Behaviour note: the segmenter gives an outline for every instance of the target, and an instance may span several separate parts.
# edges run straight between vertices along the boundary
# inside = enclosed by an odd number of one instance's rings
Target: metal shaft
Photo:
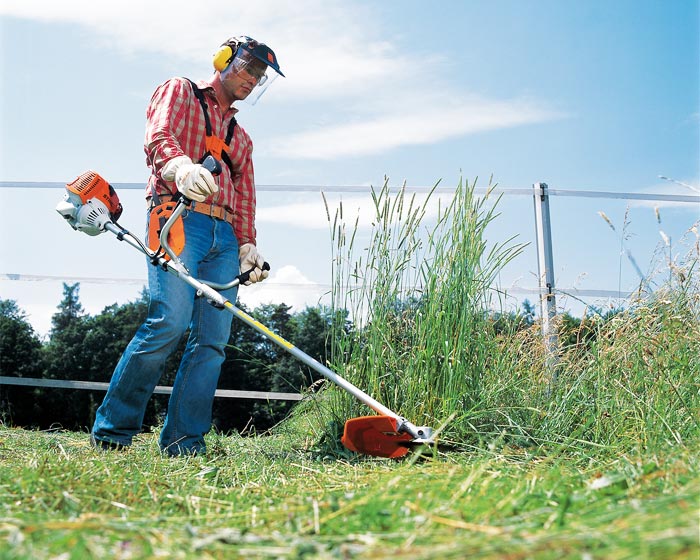
[[[229,311],[236,317],[285,350],[302,362],[379,414],[391,417],[397,420],[399,430],[410,434],[413,438],[422,439],[426,436],[423,428],[419,428],[384,405],[295,346],[237,307],[210,285],[191,276],[184,265],[170,247],[167,241],[168,234],[174,221],[186,210],[186,204],[182,203],[177,205],[171,216],[161,230],[160,241],[162,246],[170,258],[160,257],[153,264],[164,268],[169,272],[179,277],[195,289],[197,293],[217,305]],[[110,222],[104,228],[153,259],[155,255],[148,252],[145,247],[131,239],[130,235],[124,235],[124,231]],[[238,283],[234,281],[228,286],[233,286]]]

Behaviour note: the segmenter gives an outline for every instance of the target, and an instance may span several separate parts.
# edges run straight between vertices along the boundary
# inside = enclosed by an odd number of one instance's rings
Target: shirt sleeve
[[[181,79],[173,78],[160,85],[155,91],[146,112],[146,128],[144,146],[148,166],[151,168],[152,174],[159,184],[165,184],[160,175],[165,162],[177,156],[188,155],[177,138],[183,137],[191,105],[189,92],[184,90],[186,84]]]
[[[234,201],[234,230],[240,246],[246,243],[256,243],[256,230],[255,226],[256,200],[252,154],[253,150],[252,142],[245,132],[248,141],[244,143],[243,153],[241,154],[240,165],[236,170],[233,179],[235,192]]]

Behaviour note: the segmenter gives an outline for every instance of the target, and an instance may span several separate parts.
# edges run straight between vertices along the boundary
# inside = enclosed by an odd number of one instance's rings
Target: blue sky
[[[301,0],[294,2],[117,2],[5,0],[0,7],[2,90],[0,152],[0,182],[67,182],[87,169],[95,169],[112,183],[143,183],[147,175],[142,147],[145,107],[154,88],[170,76],[207,77],[211,71],[211,55],[227,36],[247,33],[273,47],[288,78],[277,80],[256,106],[242,104],[238,120],[254,138],[257,182],[262,185],[381,185],[386,174],[392,184],[455,186],[461,176],[485,186],[489,175],[504,188],[528,188],[538,180],[558,189],[693,195],[700,189],[699,1],[452,1],[446,2]],[[671,239],[670,258],[681,259],[685,240],[692,244],[698,237],[690,229],[700,216],[698,206],[568,198],[551,200],[557,287],[633,290],[639,277],[620,249],[625,217],[624,244],[646,274],[666,250],[663,235]],[[139,254],[106,234],[92,239],[68,229],[53,210],[62,193],[56,189],[1,188],[0,193],[0,274],[123,279],[111,284],[81,284],[81,301],[90,312],[137,297],[146,268]],[[259,248],[274,267],[269,283],[240,294],[245,302],[284,301],[299,307],[318,300],[330,280],[330,237],[319,192],[259,193]],[[0,280],[0,297],[17,300],[39,332],[45,333],[61,294],[61,282]],[[524,243],[534,241],[531,198],[509,196],[501,205],[502,215],[492,229],[493,242],[515,235]],[[503,287],[536,287],[537,260],[531,246],[501,277]],[[124,226],[139,233],[143,229],[144,209],[141,192],[123,189]],[[370,197],[346,193],[329,197],[366,215]],[[604,212],[617,227],[615,233],[597,213]],[[576,301],[559,298],[563,308],[576,307]],[[663,174],[689,186],[660,179]]]

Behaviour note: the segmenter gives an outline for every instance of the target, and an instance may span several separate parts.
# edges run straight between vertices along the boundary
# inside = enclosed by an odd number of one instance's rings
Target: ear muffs
[[[213,65],[216,71],[222,72],[228,65],[233,58],[234,54],[232,47],[228,45],[223,45],[215,54],[213,58]]]

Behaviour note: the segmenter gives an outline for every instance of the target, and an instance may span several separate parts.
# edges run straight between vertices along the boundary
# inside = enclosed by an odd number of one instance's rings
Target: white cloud
[[[477,98],[447,80],[462,73],[448,62],[450,53],[409,51],[385,32],[387,25],[372,5],[336,0],[311,0],[220,3],[212,0],[201,0],[196,6],[183,0],[155,1],[130,0],[108,3],[80,0],[45,1],[5,0],[0,7],[0,14],[46,21],[72,22],[87,27],[100,47],[113,49],[129,54],[136,52],[162,53],[183,72],[201,73],[206,70],[212,53],[225,38],[237,33],[245,33],[264,41],[275,49],[287,78],[266,93],[265,102],[270,104],[309,103],[325,100],[329,105],[325,125],[277,135],[271,150],[279,156],[301,159],[331,159],[348,156],[374,155],[405,146],[426,145],[471,134],[541,122],[563,117],[540,104],[521,99],[497,100]],[[353,121],[342,115],[353,114]]]
[[[343,197],[336,193],[329,193],[325,195],[328,203],[327,211],[321,200],[315,201],[306,201],[273,206],[266,205],[257,209],[256,224],[271,224],[289,226],[296,229],[317,230],[324,230],[329,231],[338,213],[338,223],[344,223],[347,228],[357,228],[363,230],[370,228],[376,220],[376,209],[369,190],[365,196],[357,196]],[[423,192],[412,193],[408,192],[404,194],[404,210],[408,211],[412,198],[414,203],[410,206],[414,209],[425,206],[423,220],[430,220],[436,217],[440,208],[444,209],[452,198],[453,194],[434,194],[426,205],[428,194]],[[398,195],[397,189],[392,187],[390,198],[394,200]],[[376,194],[380,191],[382,187],[374,187]]]
[[[325,195],[328,202],[328,213],[320,196],[318,200],[284,204],[277,206],[270,206],[258,207],[256,215],[256,224],[271,223],[289,226],[296,228],[318,230],[329,230],[340,204],[343,205],[345,220],[354,223],[355,219],[360,216],[361,225],[368,225],[373,216],[372,198],[369,193],[365,196],[355,196],[343,198],[336,194]]]
[[[312,282],[295,267],[291,265],[286,265],[273,272],[270,277],[263,282],[249,286],[242,286],[239,290],[239,298],[250,310],[262,304],[273,303],[284,303],[291,306],[293,312],[300,311],[309,306],[313,307],[321,303],[329,304],[328,292],[331,287]]]
[[[266,223],[271,223],[307,229],[328,229],[329,225],[325,210],[321,201],[308,201],[275,206],[258,206],[256,213],[256,222],[258,225]]]
[[[448,105],[428,107],[415,111],[395,110],[391,112],[383,112],[354,123],[341,123],[294,134],[278,139],[271,148],[278,155],[291,158],[330,159],[342,156],[357,156],[375,154],[404,146],[431,144],[464,135],[540,122],[562,117],[560,113],[548,110],[526,101],[493,101],[472,98]],[[425,104],[416,102],[415,108]]]
[[[639,189],[639,194],[669,195],[674,196],[693,197],[697,197],[700,192],[700,179],[678,180],[660,176],[664,181],[651,186],[645,187]],[[692,208],[693,202],[679,202],[671,200],[631,200],[628,204],[634,207],[646,207],[658,209],[667,208]],[[696,207],[696,215],[700,221],[700,207]]]
[[[372,29],[366,8],[337,0],[267,0],[263,2],[231,2],[227,4],[212,0],[200,0],[196,5],[184,0],[153,1],[131,0],[109,3],[86,0],[4,0],[0,7],[0,15],[50,22],[74,23],[90,29],[99,45],[129,54],[140,51],[163,53],[171,60],[179,58],[205,68],[218,45],[231,35],[246,34],[268,43],[279,57],[282,68],[286,75],[285,94],[323,97],[356,93],[369,81],[401,64],[389,43]]]

